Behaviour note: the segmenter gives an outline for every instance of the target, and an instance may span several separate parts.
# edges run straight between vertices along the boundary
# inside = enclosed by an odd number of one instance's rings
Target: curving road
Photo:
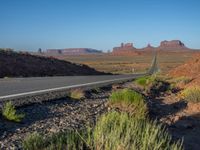
[[[137,74],[123,75],[114,75],[84,76],[73,76],[53,77],[43,77],[23,78],[14,78],[0,79],[0,100],[12,98],[17,98],[25,96],[32,96],[45,93],[63,90],[80,87],[95,86],[93,85],[98,86],[98,85],[114,83],[128,80],[147,75],[148,74],[152,74],[158,70],[157,63],[157,57],[156,52],[150,68],[146,73]]]

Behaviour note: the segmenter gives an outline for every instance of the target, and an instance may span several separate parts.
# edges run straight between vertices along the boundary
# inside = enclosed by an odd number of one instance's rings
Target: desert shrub
[[[172,82],[176,83],[180,83],[180,82],[184,84],[188,84],[191,80],[191,78],[186,77],[182,76],[180,77],[179,77],[171,79]]]
[[[5,118],[8,120],[16,122],[21,122],[21,121],[25,116],[25,114],[20,113],[22,114],[18,114],[17,115],[16,110],[13,104],[11,103],[13,102],[6,102],[8,103],[4,103],[6,104],[4,105],[2,110],[2,114],[4,117]]]
[[[153,83],[154,82],[155,82],[156,77],[154,76],[144,76],[146,77],[141,77],[135,80],[136,83],[141,86],[145,87]]]
[[[116,91],[112,93],[109,99],[109,106],[115,108],[117,108],[123,111],[127,112],[132,115],[136,115],[138,117],[144,118],[146,115],[147,111],[147,107],[145,103],[144,98],[141,94],[133,90],[128,89],[124,89],[122,90]]]
[[[75,130],[69,130],[67,131],[53,134],[50,136],[45,138],[41,135],[37,133],[33,133],[26,137],[23,142],[22,145],[23,145],[23,149],[28,150],[36,150],[40,149],[47,150],[61,150],[65,149],[74,150],[82,150],[86,148],[89,148],[89,144],[86,142],[90,142],[89,139],[91,139],[90,136],[91,132],[89,131],[79,131],[79,132]]]
[[[83,99],[85,96],[85,94],[83,90],[79,89],[72,89],[70,92],[70,97],[74,99]]]
[[[183,145],[179,142],[175,142],[171,140],[171,137],[161,125],[159,125],[155,122],[150,121],[146,120],[137,119],[133,117],[131,117],[126,113],[111,112],[111,113],[106,114],[104,115],[98,120],[94,130],[94,149],[97,150],[120,150],[118,149],[129,150],[131,149],[136,150],[162,150],[160,149],[167,150],[181,150]]]
[[[199,86],[195,86],[193,87],[189,87],[182,91],[181,94],[183,98],[187,101],[192,102],[200,102],[200,87]]]
[[[31,134],[26,137],[22,144],[24,150],[37,150],[42,147],[45,147],[46,146],[44,138],[39,134],[35,132]]]
[[[172,78],[168,80],[169,83],[175,87],[179,87],[177,88],[183,87],[187,84],[191,82],[192,80],[193,79],[186,77],[182,76],[180,77]]]
[[[126,113],[121,113],[114,111],[103,115],[100,117],[93,129],[89,128],[86,130],[79,131],[73,130],[54,134],[46,138],[45,138],[40,135],[35,133],[27,137],[23,142],[23,148],[26,150],[35,150],[39,149],[48,150],[60,150],[64,149],[75,150],[115,150],[120,149],[127,150],[131,149],[138,150],[158,150],[162,149],[167,150],[181,150],[183,145],[179,142],[172,141],[170,136],[163,127],[155,122],[150,121],[146,119],[139,119],[132,117]]]
[[[162,76],[160,76],[156,74],[157,75],[148,76],[139,78],[135,80],[135,83],[143,87],[144,88],[144,92],[152,96],[154,96],[158,95],[162,92],[164,92],[171,91],[173,88],[169,82],[168,82],[166,77]]]

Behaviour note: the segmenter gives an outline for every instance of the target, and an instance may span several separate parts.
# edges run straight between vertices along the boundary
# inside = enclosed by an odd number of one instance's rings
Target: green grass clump
[[[79,89],[74,89],[70,91],[70,97],[74,99],[80,99],[78,100],[85,98],[85,94],[83,90]]]
[[[126,113],[125,113],[112,112],[102,116],[97,123],[94,130],[94,144],[95,148],[93,149],[102,150],[156,150],[181,150],[183,145],[178,142],[173,142],[170,135],[169,135],[161,125],[159,125],[155,122],[153,122],[146,120],[137,119],[133,117],[131,117]]]
[[[134,115],[138,117],[144,118],[145,117],[147,112],[147,108],[146,104],[144,100],[144,97],[139,93],[133,90],[128,89],[124,89],[122,90],[116,91],[112,93],[109,99],[109,106],[115,108],[117,108],[123,111],[127,112],[132,115]]]
[[[89,142],[91,132],[79,131],[79,132],[75,130],[68,130],[68,131],[57,133],[45,138],[41,135],[37,133],[33,133],[26,137],[23,142],[22,145],[23,145],[23,149],[28,150],[36,150],[40,149],[47,150],[61,150],[65,149],[74,150],[82,150],[86,148],[89,148],[89,144],[86,142]]]
[[[195,86],[193,87],[189,87],[184,90],[183,90],[181,94],[184,99],[189,102],[200,102],[200,87],[199,86]]]
[[[18,114],[17,115],[16,110],[14,106],[11,102],[6,102],[8,103],[4,103],[6,104],[4,105],[2,110],[2,114],[4,117],[5,118],[8,120],[16,122],[21,122],[21,121],[25,116],[25,114]]]
[[[45,144],[45,140],[44,140],[43,136],[35,132],[27,136],[25,140],[23,141],[22,145],[24,150],[38,150],[38,149],[43,147],[47,144]]]
[[[135,80],[136,83],[141,86],[145,87],[153,83],[154,81],[155,83],[156,77],[154,76],[144,76],[146,77],[141,77]]]

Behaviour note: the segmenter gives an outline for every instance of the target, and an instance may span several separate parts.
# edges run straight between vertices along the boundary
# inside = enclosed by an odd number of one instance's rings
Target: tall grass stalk
[[[179,142],[172,142],[171,137],[162,126],[157,124],[157,123],[142,119],[137,119],[133,117],[131,117],[126,113],[111,112],[105,115],[103,115],[97,123],[94,130],[94,141],[95,149],[98,150],[133,150],[161,150],[159,149],[166,150],[181,150],[183,145]]]

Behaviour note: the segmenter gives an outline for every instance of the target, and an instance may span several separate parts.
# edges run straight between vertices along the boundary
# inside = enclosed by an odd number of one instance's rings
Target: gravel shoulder
[[[33,132],[37,132],[45,136],[62,131],[69,129],[79,129],[83,128],[87,124],[93,124],[98,116],[107,111],[105,104],[108,99],[108,96],[110,92],[109,88],[105,89],[97,89],[99,90],[94,92],[88,91],[85,99],[79,100],[72,99],[68,97],[47,102],[37,103],[31,105],[27,105],[18,108],[18,112],[22,112],[26,114],[25,118],[21,123],[17,123],[11,122],[4,120],[1,116],[0,121],[0,149],[4,150],[5,149],[22,149],[21,144],[22,140],[28,135]]]
[[[117,90],[125,88],[133,89],[142,93],[146,97],[146,101],[148,105],[149,113],[149,117],[153,120],[157,120],[161,123],[165,125],[167,129],[172,136],[173,140],[177,140],[184,139],[183,145],[186,150],[198,150],[200,146],[200,140],[199,136],[200,132],[200,103],[192,104],[194,103],[187,103],[179,98],[176,93],[170,92],[157,92],[156,91],[157,95],[149,95],[142,89],[136,85],[131,82],[126,82],[126,83],[109,86],[103,88],[99,88],[85,91],[86,95],[85,99],[78,100],[67,97],[62,98],[49,101],[38,102],[30,105],[21,106],[16,109],[20,112],[24,112],[26,116],[22,122],[23,123],[19,123],[9,122],[0,117],[0,149],[5,150],[15,149],[14,150],[22,149],[21,144],[22,140],[28,135],[34,132],[38,132],[45,136],[70,129],[80,129],[84,127],[89,124],[95,124],[96,120],[101,114],[105,113],[110,110],[107,106],[107,102],[112,91],[113,90]]]

